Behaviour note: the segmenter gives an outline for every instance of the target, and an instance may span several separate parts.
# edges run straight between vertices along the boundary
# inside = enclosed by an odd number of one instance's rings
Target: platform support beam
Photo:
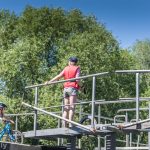
[[[116,150],[116,133],[113,132],[107,135],[106,136],[106,150]]]
[[[67,150],[76,150],[76,137],[74,136],[70,136],[67,140]]]

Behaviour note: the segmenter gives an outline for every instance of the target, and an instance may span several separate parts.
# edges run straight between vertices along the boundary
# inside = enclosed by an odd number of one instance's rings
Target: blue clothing
[[[3,129],[0,133],[0,141],[4,135],[4,134],[8,134],[9,137],[12,142],[15,141],[15,138],[12,133],[11,128],[10,122],[6,122],[6,123]]]

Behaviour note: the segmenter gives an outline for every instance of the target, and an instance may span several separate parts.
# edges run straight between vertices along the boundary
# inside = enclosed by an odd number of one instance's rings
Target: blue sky
[[[0,0],[0,9],[6,9],[12,11],[13,11],[17,14],[21,14],[23,11],[26,5],[30,5],[34,7],[39,8],[44,6],[56,8],[54,7],[61,7],[66,10],[70,10],[75,8],[79,9],[86,15],[92,15],[96,16],[98,22],[103,22],[101,23],[105,24],[106,28],[113,33],[114,37],[119,41],[121,47],[126,48],[130,47],[134,44],[136,40],[141,40],[150,39],[150,0]]]

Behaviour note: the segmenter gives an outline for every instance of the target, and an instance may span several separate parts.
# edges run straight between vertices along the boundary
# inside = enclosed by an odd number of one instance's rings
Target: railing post
[[[98,124],[102,123],[101,122],[101,105],[99,103],[98,108]],[[101,139],[99,135],[98,138],[98,150],[101,150]]]
[[[37,110],[34,110],[35,114],[34,112],[34,131],[36,137],[37,124]],[[35,87],[35,105],[33,106],[37,107],[38,105],[38,87]]]
[[[15,125],[15,130],[18,130],[18,116],[16,116]]]
[[[82,116],[82,104],[80,104],[79,116],[79,120],[81,120]],[[81,138],[79,138],[78,142],[78,146],[80,150],[81,148]]]
[[[58,128],[62,127],[61,126],[61,121],[62,120],[58,119]],[[60,138],[58,138],[57,141],[57,145],[60,146]]]
[[[139,73],[136,73],[136,120],[138,123],[139,119]]]
[[[129,147],[129,135],[130,134],[126,133],[126,147]],[[126,114],[125,117],[126,115],[125,120],[126,125],[128,122],[128,112],[126,110]]]
[[[130,147],[132,147],[132,133],[130,133]]]
[[[95,76],[93,76],[92,85],[92,114],[91,127],[94,128],[95,128],[94,122],[95,110],[95,90],[96,84],[96,80]]]

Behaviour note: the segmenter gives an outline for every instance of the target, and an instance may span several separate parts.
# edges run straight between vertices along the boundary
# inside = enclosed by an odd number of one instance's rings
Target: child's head
[[[7,107],[4,103],[0,102],[0,117],[3,117],[4,113],[4,109]]]
[[[76,65],[78,61],[78,58],[73,56],[74,57],[70,57],[69,60],[69,65]]]

